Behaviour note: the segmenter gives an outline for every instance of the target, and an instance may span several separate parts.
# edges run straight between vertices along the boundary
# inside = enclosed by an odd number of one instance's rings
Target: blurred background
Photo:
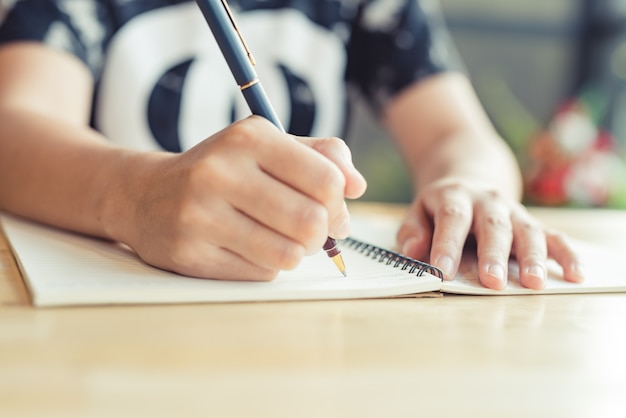
[[[525,174],[527,203],[540,205],[608,207],[626,208],[626,84],[626,0],[439,0],[453,40],[486,110],[497,128],[516,153]],[[367,118],[368,110],[362,105],[358,110],[349,137],[357,166],[365,173],[370,187],[364,199],[393,202],[408,202],[411,196],[411,185],[398,154],[380,128]]]

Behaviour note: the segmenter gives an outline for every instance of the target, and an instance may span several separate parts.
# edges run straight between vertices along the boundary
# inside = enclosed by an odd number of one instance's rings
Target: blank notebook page
[[[294,270],[281,272],[275,280],[270,282],[239,282],[192,278],[154,268],[144,263],[128,248],[109,242],[66,232],[8,216],[2,215],[2,224],[28,287],[35,306],[53,306],[68,305],[217,302],[362,298],[385,297],[439,290],[441,280],[427,273],[420,276],[393,267],[346,247],[342,251],[349,277],[344,278],[324,252],[303,259],[302,263]]]

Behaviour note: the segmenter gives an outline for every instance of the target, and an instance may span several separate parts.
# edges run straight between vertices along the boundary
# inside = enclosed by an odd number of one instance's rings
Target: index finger
[[[436,201],[430,201],[430,205],[434,223],[434,229],[430,259],[430,263],[442,270],[445,279],[450,280],[455,276],[461,259],[463,248],[472,224],[473,210],[470,197],[457,188],[443,192]]]

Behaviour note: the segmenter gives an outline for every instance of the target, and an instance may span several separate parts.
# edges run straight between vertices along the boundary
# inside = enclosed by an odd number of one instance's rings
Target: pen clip
[[[251,64],[255,67],[256,63],[255,60],[244,39],[235,21],[231,11],[228,5],[226,0],[221,0],[221,1],[232,24],[245,50],[248,58]]]

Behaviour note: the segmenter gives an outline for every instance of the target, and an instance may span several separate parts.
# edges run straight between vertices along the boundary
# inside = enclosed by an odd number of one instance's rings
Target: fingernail
[[[581,264],[575,263],[572,268],[572,270],[578,273],[583,274],[585,273],[585,269],[583,265]]]
[[[541,280],[545,280],[545,273],[543,268],[539,265],[532,265],[526,269],[526,274],[540,278]]]
[[[525,286],[535,289],[544,289],[546,281],[545,272],[544,268],[542,266],[535,264],[525,268],[526,279]],[[529,280],[532,276],[533,280]]]
[[[571,274],[575,275],[578,281],[583,281],[585,278],[586,273],[583,265],[576,263],[575,263],[570,266],[570,274]]]
[[[493,264],[488,266],[487,271],[490,275],[496,278],[502,282],[504,282],[505,277],[505,271],[503,266],[499,264]]]
[[[454,263],[451,257],[447,256],[441,256],[434,265],[439,268],[443,272],[445,276],[452,277],[453,273],[454,265]]]

